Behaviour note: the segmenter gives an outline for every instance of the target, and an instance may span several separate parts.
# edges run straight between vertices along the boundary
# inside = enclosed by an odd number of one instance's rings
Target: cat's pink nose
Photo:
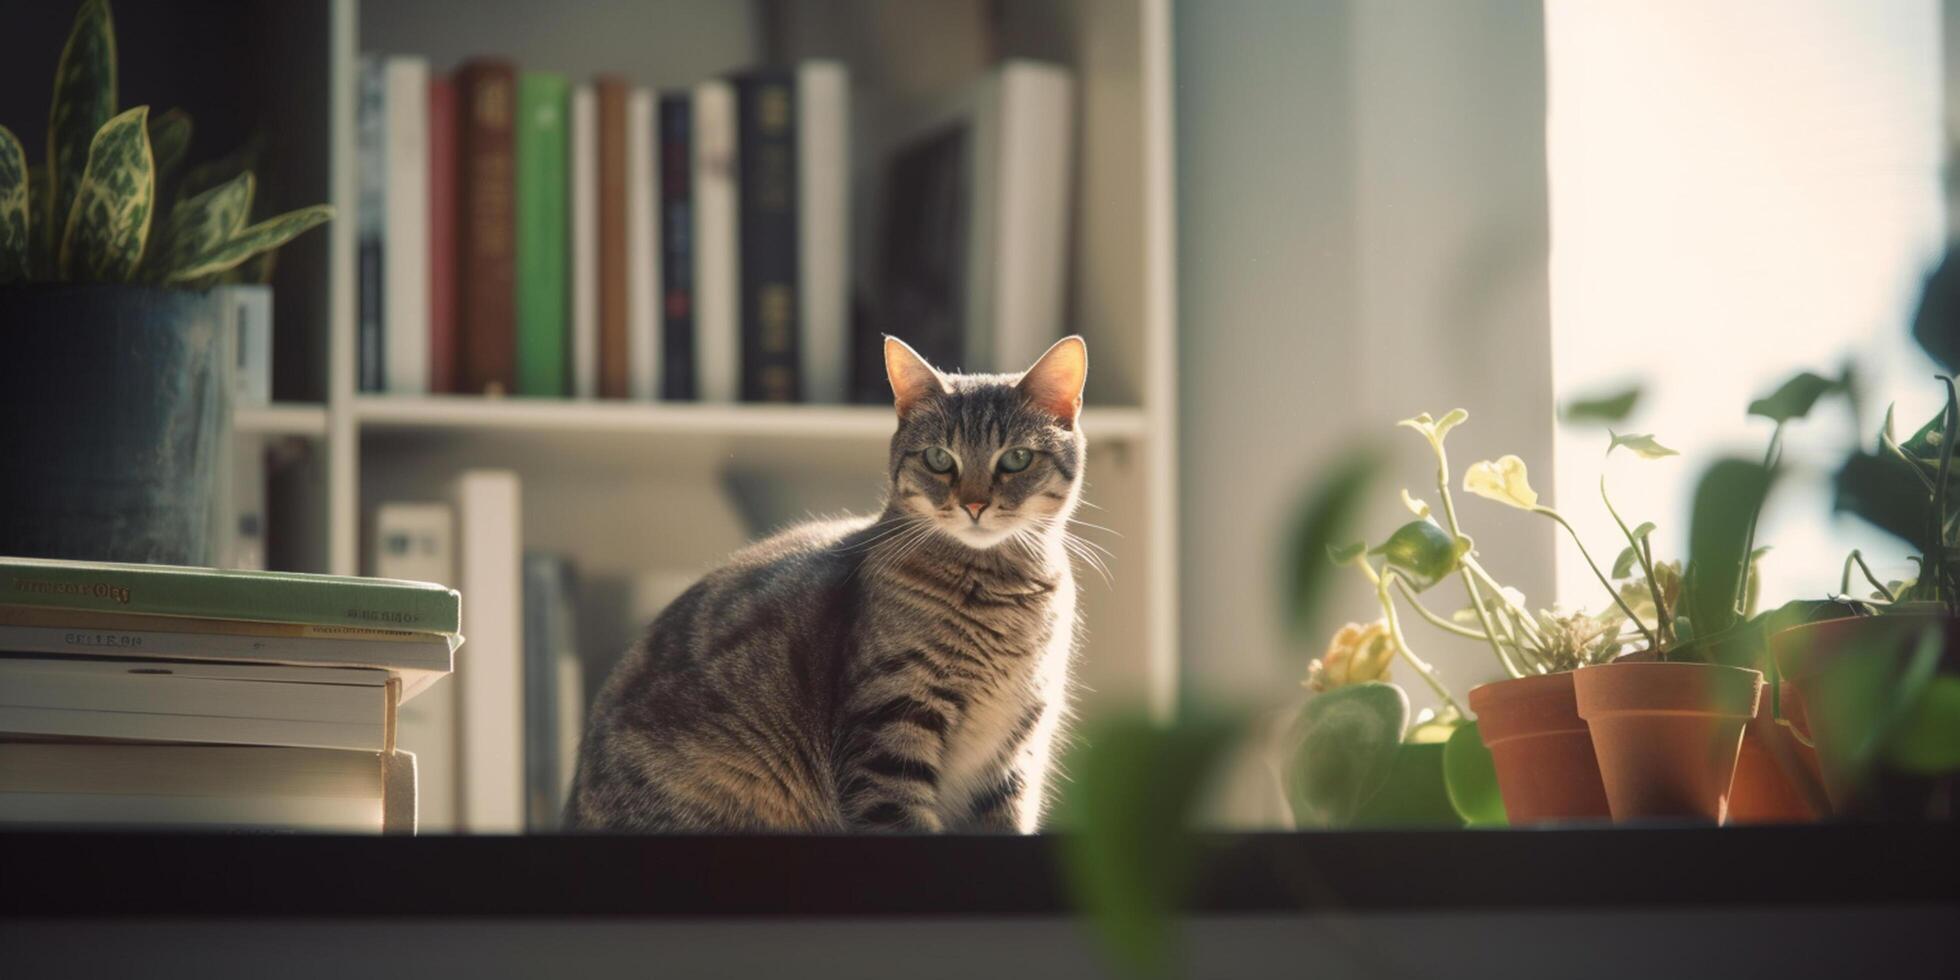
[[[984,501],[975,501],[963,504],[963,506],[970,514],[973,521],[977,523],[982,513],[990,504]]]

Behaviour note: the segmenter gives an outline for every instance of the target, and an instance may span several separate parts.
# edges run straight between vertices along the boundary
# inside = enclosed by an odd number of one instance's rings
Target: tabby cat
[[[887,501],[879,516],[798,525],[735,554],[664,610],[605,683],[584,739],[566,818],[574,829],[628,831],[1034,830],[1041,816],[1047,771],[1066,711],[1075,601],[1066,528],[1081,492],[1085,442],[1078,426],[1086,367],[1085,343],[1073,336],[1059,341],[1022,375],[943,375],[896,338],[885,341],[885,364],[899,419],[889,452]]]

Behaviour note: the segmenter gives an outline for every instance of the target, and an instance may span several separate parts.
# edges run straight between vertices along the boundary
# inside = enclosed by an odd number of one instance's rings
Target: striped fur
[[[878,517],[814,522],[796,526],[739,552],[663,611],[601,690],[581,750],[566,822],[577,829],[627,831],[1035,830],[1040,819],[1050,762],[1066,714],[1076,601],[1065,527],[1079,499],[1086,442],[1075,423],[1086,362],[1080,339],[1065,340],[1023,375],[940,375],[897,341],[888,341],[888,365],[901,414],[889,455],[887,502]],[[1000,468],[1005,452],[1033,449],[1032,463],[1017,473]],[[958,461],[952,472],[935,472],[926,453],[943,449]]]

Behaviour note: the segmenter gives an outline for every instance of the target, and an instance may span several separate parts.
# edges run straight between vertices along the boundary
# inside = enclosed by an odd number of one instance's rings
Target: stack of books
[[[0,825],[76,826],[413,833],[416,823],[416,760],[395,745],[396,709],[449,674],[459,637],[459,593],[440,585],[360,578],[0,557]]]
[[[1061,335],[1073,122],[1071,77],[1058,67],[1012,60],[938,104],[854,124],[849,71],[833,60],[739,72],[676,91],[656,91],[612,74],[581,82],[498,58],[473,58],[446,75],[413,55],[367,55],[363,60],[357,104],[360,258],[359,387],[368,393],[511,395],[552,398],[843,403],[885,400],[881,334],[902,334],[935,363],[972,370],[1021,370]],[[853,260],[853,218],[878,227],[880,259]],[[882,187],[881,210],[854,206],[853,186]],[[884,136],[869,152],[855,152],[854,131]],[[877,299],[860,302],[854,284]]]

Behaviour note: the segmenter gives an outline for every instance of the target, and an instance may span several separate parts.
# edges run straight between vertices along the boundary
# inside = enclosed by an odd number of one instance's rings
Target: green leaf
[[[1608,454],[1622,446],[1644,459],[1656,459],[1678,455],[1678,452],[1659,444],[1650,434],[1630,434],[1622,435],[1608,431],[1611,438]]]
[[[1452,805],[1467,824],[1473,827],[1507,825],[1508,821],[1497,780],[1492,756],[1482,740],[1476,723],[1472,722],[1458,727],[1445,744],[1444,761],[1446,784]]]
[[[1610,576],[1615,579],[1622,579],[1629,576],[1638,560],[1638,556],[1633,547],[1629,546],[1622,549],[1615,561]]]
[[[30,218],[30,275],[36,282],[53,279],[55,230],[50,216],[52,212],[52,197],[48,168],[44,165],[32,165],[28,171]]]
[[[1297,510],[1286,560],[1290,571],[1286,599],[1295,635],[1310,636],[1318,632],[1317,615],[1334,570],[1325,559],[1330,558],[1340,564],[1353,557],[1340,558],[1352,536],[1352,529],[1360,515],[1364,497],[1380,466],[1377,457],[1364,452],[1350,452],[1339,458]]]
[[[24,149],[15,134],[4,126],[0,126],[0,285],[27,280],[30,276],[31,234],[29,178]]]
[[[1704,472],[1693,499],[1689,532],[1689,576],[1684,586],[1686,605],[1694,621],[1696,635],[1705,640],[1730,628],[1739,618],[1741,571],[1748,556],[1748,529],[1766,499],[1772,475],[1759,463],[1734,459],[1720,460]]]
[[[1767,418],[1779,424],[1805,417],[1819,399],[1826,395],[1843,390],[1842,381],[1825,378],[1806,370],[1785,381],[1773,394],[1750,403],[1748,415]]]
[[[1949,248],[1936,269],[1926,280],[1912,327],[1913,337],[1931,358],[1949,372],[1960,370],[1960,249]]]
[[[1646,539],[1657,527],[1653,522],[1643,522],[1634,530],[1633,535],[1634,540],[1638,541]]]
[[[169,187],[185,160],[193,134],[192,118],[180,108],[173,108],[150,120],[150,139],[156,163],[158,189]]]
[[[224,183],[249,170],[256,171],[263,149],[263,139],[256,135],[224,156],[192,166],[185,174],[178,189],[179,196],[190,196],[198,194]]]
[[[1636,384],[1618,393],[1595,398],[1575,400],[1566,406],[1563,415],[1567,423],[1615,423],[1624,420],[1638,404],[1643,390]]]
[[[52,228],[64,229],[85,179],[84,172],[97,135],[116,113],[117,95],[116,49],[112,22],[107,0],[82,0],[57,65],[48,128]]]
[[[1064,766],[1072,778],[1063,786],[1059,817],[1073,831],[1062,838],[1063,860],[1072,894],[1120,965],[1136,975],[1168,975],[1173,957],[1173,915],[1182,901],[1196,865],[1198,844],[1188,825],[1214,769],[1240,733],[1240,722],[1224,716],[1190,712],[1169,728],[1138,715],[1117,716],[1090,727]]]
[[[1901,538],[1923,553],[1931,551],[1933,544],[1933,503],[1925,483],[1914,473],[1913,465],[1892,455],[1859,452],[1848,456],[1836,476],[1834,508],[1836,512],[1853,514]]]
[[[228,270],[269,249],[276,248],[292,238],[332,218],[335,209],[330,205],[315,205],[278,216],[243,229],[233,238],[185,265],[168,271],[165,276],[166,283],[181,283]]]
[[[152,268],[167,270],[192,265],[200,257],[211,253],[234,238],[244,227],[249,214],[255,189],[255,177],[247,171],[231,181],[179,202],[169,216],[151,260]]]
[[[58,269],[64,278],[93,281],[127,282],[133,275],[143,255],[151,222],[154,199],[154,167],[147,137],[147,107],[139,106],[116,116],[103,126],[90,148],[88,162],[61,240]]]
[[[1337,546],[1330,545],[1327,549],[1329,561],[1337,566],[1344,566],[1350,563],[1356,558],[1365,553],[1367,545],[1362,541],[1354,541],[1345,545]]]
[[[1905,718],[1884,751],[1887,763],[1902,770],[1927,776],[1940,776],[1960,772],[1960,678],[1948,675],[1931,679],[1915,705],[1907,712]]]
[[[1421,592],[1455,571],[1466,549],[1441,528],[1428,521],[1412,521],[1397,529],[1388,540],[1370,552],[1384,556],[1389,566],[1397,571],[1413,590]]]
[[[1286,738],[1291,755],[1282,762],[1283,784],[1297,826],[1304,828],[1346,826],[1389,778],[1409,711],[1406,694],[1397,686],[1380,682],[1369,682],[1336,688],[1308,700]]]

